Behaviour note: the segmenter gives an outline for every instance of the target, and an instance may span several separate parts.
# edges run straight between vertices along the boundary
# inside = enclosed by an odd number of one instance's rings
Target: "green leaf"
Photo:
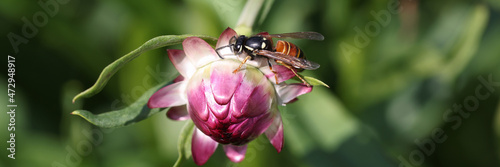
[[[193,37],[193,36],[201,38],[205,40],[209,43],[213,45],[217,39],[213,37],[202,35],[166,35],[162,36],[158,36],[146,42],[138,48],[118,59],[104,68],[96,82],[93,86],[86,90],[80,93],[73,98],[73,103],[80,98],[85,98],[90,97],[100,92],[104,87],[110,78],[121,68],[126,64],[135,58],[139,56],[144,52],[155,49],[167,46],[179,44],[185,39],[189,37]]]
[[[329,86],[320,80],[312,77],[306,76],[302,77],[310,84],[313,86],[318,86],[318,85],[327,87],[328,89],[329,87]]]
[[[445,65],[441,65],[440,75],[438,78],[449,83],[454,83],[457,77],[462,74],[465,68],[470,65],[471,59],[475,57],[485,31],[486,27],[488,23],[489,13],[488,8],[483,5],[478,5],[473,7],[466,18],[461,18],[466,26],[463,26],[463,29],[461,33],[457,35],[456,43],[453,45],[453,49],[450,53],[452,57]]]
[[[129,106],[120,110],[116,110],[96,115],[88,111],[84,110],[75,110],[70,114],[79,116],[83,118],[89,122],[97,126],[104,128],[109,128],[120,127],[132,124],[143,120],[159,112],[164,111],[159,108],[152,109],[148,108],[147,103],[152,94],[156,92],[159,89],[167,85],[167,81],[163,83],[158,85],[150,89],[143,94],[139,99]],[[168,110],[168,108],[164,110]]]
[[[262,7],[264,0],[248,0],[245,5],[241,13],[235,28],[234,29],[238,34],[243,35],[248,35],[252,34],[252,29],[255,22],[256,17],[258,16],[259,12]]]
[[[291,151],[302,155],[306,155],[313,151],[316,147],[325,151],[338,149],[338,148],[342,147],[342,143],[346,142],[350,137],[356,134],[360,125],[356,118],[349,114],[348,110],[336,96],[328,92],[328,89],[320,87],[310,93],[299,97],[299,101],[292,103],[280,108],[284,123],[286,144],[290,147]]]
[[[189,158],[190,158],[191,154],[191,140],[194,128],[194,126],[193,122],[189,120],[190,121],[187,121],[180,133],[178,143],[178,154],[179,156],[175,164],[174,163],[174,167],[176,167],[180,166],[183,162],[185,160]]]
[[[261,26],[264,22],[267,17],[268,14],[271,9],[272,5],[274,2],[274,0],[267,0],[263,6],[258,22],[258,25],[256,26]]]

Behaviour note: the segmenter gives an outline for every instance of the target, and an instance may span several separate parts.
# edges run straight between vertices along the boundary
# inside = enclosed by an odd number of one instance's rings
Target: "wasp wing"
[[[292,56],[287,55],[279,52],[275,52],[266,50],[258,50],[257,53],[259,55],[269,58],[281,61],[286,64],[289,65],[294,66],[292,67],[299,68],[309,70],[314,70],[320,67],[320,65],[314,62]]]
[[[265,37],[272,38],[291,38],[302,39],[317,40],[319,41],[324,40],[324,36],[322,34],[315,32],[295,32],[291,33],[273,34],[259,34]]]

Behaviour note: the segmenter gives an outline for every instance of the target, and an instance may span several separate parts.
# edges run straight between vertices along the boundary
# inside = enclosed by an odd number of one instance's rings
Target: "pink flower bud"
[[[159,90],[149,99],[148,106],[152,108],[158,108],[171,107],[167,114],[169,118],[176,120],[185,120],[190,118],[196,126],[192,140],[192,155],[196,164],[201,165],[205,163],[214,152],[218,144],[222,144],[229,159],[235,162],[241,162],[244,158],[248,142],[265,133],[273,146],[280,152],[283,146],[283,127],[281,117],[277,106],[292,102],[300,95],[310,92],[313,89],[302,84],[287,84],[283,82],[295,76],[289,69],[278,65],[273,65],[273,69],[278,75],[278,84],[276,84],[274,73],[270,70],[266,63],[259,63],[263,60],[250,61],[244,65],[242,69],[235,73],[232,72],[241,64],[241,55],[235,55],[231,52],[221,50],[225,59],[220,59],[213,48],[200,38],[190,37],[183,41],[183,50],[168,50],[170,60],[181,75],[171,84]],[[217,47],[228,45],[230,39],[238,34],[228,27],[220,36]]]

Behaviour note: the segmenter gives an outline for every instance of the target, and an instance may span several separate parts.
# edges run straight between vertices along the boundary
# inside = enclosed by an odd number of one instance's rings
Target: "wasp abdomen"
[[[302,51],[295,45],[291,43],[286,41],[278,40],[277,43],[276,48],[276,52],[280,52],[287,55],[303,59],[305,59],[305,57]]]
[[[277,43],[276,48],[276,52],[280,52],[286,55],[303,59],[305,60],[306,58],[304,54],[301,49],[300,49],[295,45],[291,43],[286,41],[278,40]],[[296,68],[296,70],[300,72],[304,70],[300,68]]]

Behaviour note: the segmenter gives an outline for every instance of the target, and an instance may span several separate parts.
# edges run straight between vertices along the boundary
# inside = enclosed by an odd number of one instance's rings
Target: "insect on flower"
[[[173,120],[182,120],[191,119],[195,126],[191,140],[191,151],[194,162],[198,165],[205,164],[215,151],[218,145],[222,146],[228,158],[234,162],[240,162],[244,159],[248,143],[263,134],[267,137],[272,145],[278,152],[282,151],[284,140],[283,122],[278,107],[294,102],[299,96],[311,92],[313,88],[302,83],[294,83],[290,84],[282,83],[296,76],[288,68],[277,64],[272,65],[275,71],[269,70],[264,59],[247,62],[245,69],[235,73],[231,71],[242,66],[238,58],[240,55],[233,51],[227,54],[223,52],[225,58],[221,59],[217,52],[204,40],[196,37],[189,37],[182,42],[183,50],[168,49],[168,54],[171,61],[180,74],[173,83],[160,89],[149,98],[148,108],[162,108],[171,107],[167,113],[167,117]],[[236,41],[237,34],[232,28],[228,28],[220,35],[215,48],[227,47]],[[245,46],[241,43],[240,47]]]
[[[254,60],[257,57],[266,57],[270,69],[274,72],[271,64],[270,59],[274,59],[278,63],[291,70],[302,82],[308,86],[311,86],[304,79],[297,74],[296,69],[299,73],[304,70],[314,70],[320,67],[320,65],[314,62],[306,60],[306,58],[302,50],[295,45],[289,42],[278,39],[276,47],[273,47],[273,43],[272,38],[294,38],[298,39],[321,40],[325,39],[322,34],[315,32],[300,32],[277,34],[268,34],[266,31],[250,37],[242,35],[232,37],[228,45],[217,48],[216,51],[219,57],[223,59],[223,57],[219,55],[219,50],[228,47],[236,54],[246,53],[247,55],[238,68],[233,71],[235,74],[245,64],[248,59]],[[277,82],[277,75],[275,75],[276,79]]]

